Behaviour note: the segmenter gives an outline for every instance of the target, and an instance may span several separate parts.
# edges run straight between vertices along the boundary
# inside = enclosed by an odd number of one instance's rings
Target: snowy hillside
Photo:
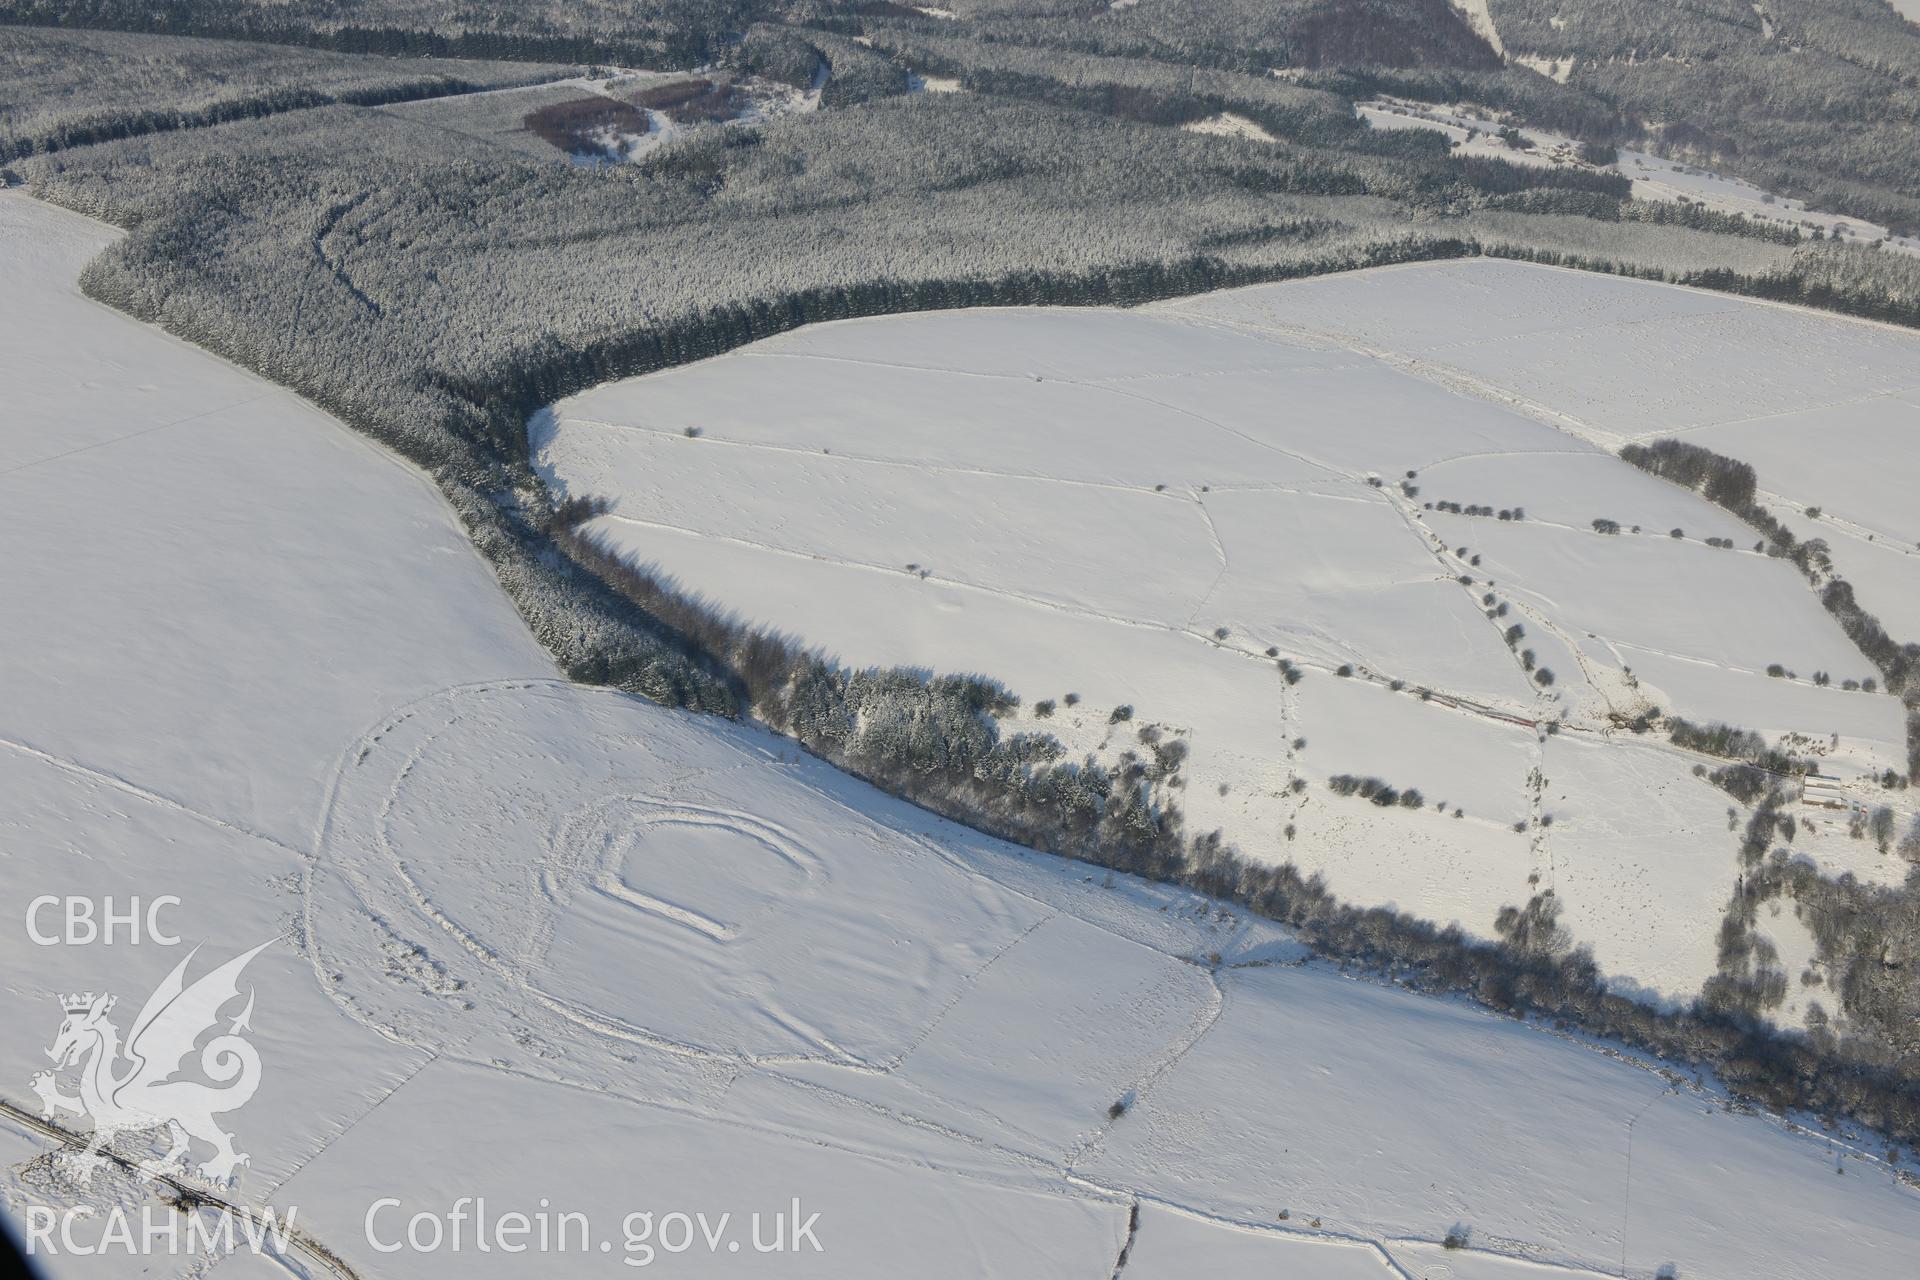
[[[615,1226],[631,1209],[753,1211],[803,1200],[823,1249],[780,1258],[787,1274],[860,1276],[1251,1275],[1497,1277],[1539,1273],[1775,1277],[1874,1275],[1912,1241],[1915,1195],[1871,1152],[1727,1106],[1712,1089],[1552,1032],[1310,963],[1281,929],[1196,896],[1005,846],[886,798],[764,732],[559,682],[445,509],[420,478],[287,394],[76,295],[74,276],[108,234],[80,218],[0,195],[0,266],[26,304],[0,317],[0,355],[21,412],[5,420],[5,598],[36,602],[0,618],[8,697],[0,710],[6,882],[34,893],[178,895],[174,931],[218,959],[280,935],[251,972],[263,1086],[232,1123],[253,1160],[227,1195],[297,1209],[313,1250],[286,1259],[55,1257],[55,1275],[529,1275],[514,1254],[407,1250],[369,1206],[443,1212],[461,1196],[589,1214],[604,1246],[541,1261],[542,1274],[628,1274],[636,1248]],[[1589,732],[1608,696],[1603,644],[1572,636],[1594,673],[1536,692],[1425,543],[1438,518],[1360,479],[1371,448],[1431,467],[1444,457],[1541,445],[1534,420],[1457,397],[1331,344],[1290,344],[1179,312],[1056,317],[1059,358],[1028,378],[1024,316],[984,316],[966,354],[982,389],[1057,394],[1064,423],[1093,377],[1156,364],[1227,398],[1260,397],[1256,371],[1315,379],[1454,433],[1352,432],[1338,449],[1311,448],[1313,432],[1219,428],[1192,451],[1146,451],[1169,385],[1110,394],[1141,417],[1124,450],[1083,415],[1079,451],[1027,432],[1028,459],[998,467],[946,430],[951,470],[1008,485],[956,502],[932,478],[905,476],[934,533],[964,528],[979,500],[1034,521],[1029,551],[966,560],[939,541],[890,553],[933,570],[860,569],[675,533],[684,545],[897,582],[895,650],[1002,609],[1046,689],[1083,688],[1081,733],[1096,743],[1116,697],[1189,721],[1197,762],[1250,792],[1233,754],[1291,716],[1312,734],[1297,763],[1372,761],[1398,738],[1357,724],[1377,713],[1428,743],[1378,767],[1425,768],[1471,812],[1374,818],[1402,844],[1427,831],[1500,902],[1516,896],[1545,836],[1515,835],[1509,868],[1474,861],[1502,821],[1532,809],[1524,774],[1539,760],[1633,811],[1651,783],[1699,787],[1671,753]],[[27,1116],[64,991],[112,991],[137,1002],[186,949],[42,947],[6,934],[0,1097]],[[1381,550],[1358,591],[1305,590],[1276,600],[1259,539],[1233,535],[1233,501],[1266,502],[1326,536],[1314,556]],[[42,1132],[0,1116],[6,1205],[160,1205],[159,1190],[112,1169],[87,1189]],[[915,419],[852,421],[800,481],[829,494],[900,433],[974,410],[953,392]],[[1466,656],[1362,621],[1368,594],[1439,601]],[[1712,526],[1711,514],[1633,471],[1606,472],[1616,510]],[[1155,574],[1218,545],[1246,559],[1213,593],[1156,602]],[[757,454],[717,404],[693,440],[662,419],[657,458]],[[1272,626],[1309,674],[1290,687],[1237,629],[1217,643],[1157,617]],[[1332,849],[1370,813],[1313,787],[1297,846]],[[792,504],[796,548],[853,560],[864,531]],[[1436,705],[1325,668],[1340,659],[1424,667]],[[1832,639],[1781,592],[1775,642],[1822,661]],[[1536,479],[1546,546],[1629,546],[1552,522],[1551,471]],[[753,1274],[726,1248],[650,1256],[690,1274]],[[1568,551],[1542,554],[1534,573],[1626,571]],[[1639,752],[1647,774],[1559,764],[1561,746],[1613,763]],[[881,326],[841,326],[790,342],[895,341]],[[1533,452],[1600,472],[1604,457],[1566,439]],[[1728,551],[1729,580],[1765,584],[1779,566]],[[1034,568],[1083,527],[1073,551],[1084,578]],[[1878,722],[1864,716],[1836,759],[1865,760]],[[893,330],[952,353],[939,316]],[[1102,366],[1070,339],[1078,325],[1107,325]],[[1594,622],[1629,632],[1634,614],[1598,595]],[[1506,721],[1567,713],[1555,741]],[[1553,590],[1514,595],[1563,630]],[[1734,630],[1701,663],[1749,660]],[[619,433],[567,424],[549,449]],[[1201,490],[1230,461],[1253,486]],[[929,620],[910,591],[961,605]],[[826,359],[735,359],[809,371]],[[1144,652],[1177,665],[1127,675]]]

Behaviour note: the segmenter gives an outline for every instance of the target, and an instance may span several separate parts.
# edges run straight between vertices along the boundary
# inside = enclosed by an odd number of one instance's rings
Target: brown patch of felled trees
[[[582,98],[547,105],[527,114],[523,120],[525,127],[552,146],[570,155],[607,153],[613,145],[613,140],[622,136],[646,134],[650,126],[647,115],[628,102],[600,95],[590,95]]]

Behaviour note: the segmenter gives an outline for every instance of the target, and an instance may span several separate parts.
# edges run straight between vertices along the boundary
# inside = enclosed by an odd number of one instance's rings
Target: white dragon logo
[[[255,999],[249,987],[246,1004],[224,1033],[211,1038],[199,1055],[200,1069],[213,1084],[174,1078],[204,1032],[216,1027],[222,1007],[239,996],[238,978],[248,962],[278,938],[243,953],[186,986],[183,978],[197,947],[155,988],[133,1023],[123,1048],[117,1027],[106,1017],[116,1002],[112,995],[88,993],[62,996],[64,1019],[48,1054],[60,1072],[79,1064],[78,1096],[62,1093],[53,1071],[39,1071],[30,1083],[49,1119],[59,1110],[90,1118],[94,1127],[83,1155],[94,1158],[118,1133],[166,1128],[171,1145],[164,1155],[139,1167],[149,1172],[190,1164],[192,1139],[212,1145],[215,1154],[196,1171],[217,1185],[232,1182],[238,1165],[251,1163],[213,1117],[238,1109],[253,1097],[262,1073],[257,1050],[239,1034],[249,1028]],[[98,1161],[85,1160],[80,1176],[87,1182]]]

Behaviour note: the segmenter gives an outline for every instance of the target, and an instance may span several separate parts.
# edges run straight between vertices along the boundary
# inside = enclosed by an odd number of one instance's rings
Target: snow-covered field
[[[493,596],[496,583],[428,482],[291,394],[78,296],[77,269],[108,241],[102,228],[11,194],[0,201],[9,303],[0,313],[0,351],[8,363],[9,412],[0,421],[1,597],[20,606],[0,610],[0,661],[6,692],[0,750],[137,788],[283,845],[310,841],[330,768],[343,743],[393,706],[450,684],[553,672],[549,659]]]
[[[1692,203],[1718,212],[1743,215],[1756,221],[1864,242],[1884,240],[1891,247],[1920,253],[1920,237],[1891,237],[1886,227],[1864,219],[1809,209],[1803,201],[1771,193],[1749,181],[1637,150],[1619,148],[1615,162],[1599,167],[1582,160],[1578,143],[1572,138],[1464,105],[1444,106],[1383,97],[1357,106],[1357,113],[1375,128],[1428,128],[1449,137],[1456,155],[1489,157],[1521,164],[1579,166],[1620,173],[1631,179],[1634,199]],[[1569,63],[1554,64],[1546,60],[1521,58],[1523,63],[1552,78],[1563,79]],[[1512,147],[1501,134],[1511,127],[1527,145]]]
[[[1499,908],[1553,888],[1575,932],[1624,988],[1685,998],[1713,971],[1715,930],[1739,871],[1723,794],[1692,774],[1703,759],[1619,726],[1648,709],[1808,739],[1824,770],[1880,804],[1867,776],[1905,762],[1903,711],[1895,699],[1838,687],[1873,673],[1790,564],[1752,552],[1753,532],[1725,512],[1611,457],[1620,442],[1808,412],[1890,433],[1920,377],[1920,339],[1880,327],[1640,282],[1488,260],[1384,270],[1248,289],[1128,312],[1019,310],[919,315],[811,327],[696,365],[602,387],[563,402],[533,424],[537,458],[561,488],[613,501],[596,532],[729,608],[822,645],[847,661],[984,671],[1026,699],[1019,723],[1111,757],[1153,723],[1189,741],[1183,804],[1193,830],[1221,829],[1247,853],[1324,872],[1336,893],[1356,902],[1393,904],[1488,936]],[[1829,868],[1897,882],[1906,864],[1855,840],[1813,844]],[[1419,789],[1425,808],[1383,810],[1323,786],[1343,773]],[[1854,515],[1900,526],[1900,469],[1888,468]],[[1306,678],[1289,686],[1272,655],[1298,663]],[[1763,478],[1801,473],[1759,458]]]
[[[0,272],[8,282],[0,339],[11,410],[0,422],[0,688],[0,792],[5,798],[0,870],[7,886],[0,1099],[38,1111],[29,1083],[60,1026],[62,993],[115,991],[129,1018],[190,945],[204,941],[208,953],[193,972],[289,930],[300,911],[299,883],[340,750],[392,707],[449,685],[552,673],[429,483],[290,394],[78,296],[78,269],[111,239],[105,228],[10,193],[0,198]],[[425,1057],[347,1019],[293,948],[271,947],[248,971],[262,996],[255,1020],[267,1074],[238,1127],[255,1192],[277,1185],[373,1107]],[[128,905],[172,894],[181,900],[156,917],[183,945],[111,945],[33,945],[27,906],[42,895]],[[2,1119],[10,1209],[46,1201],[38,1140]],[[59,905],[36,916],[38,931],[60,933]]]
[[[1248,320],[1332,336],[1481,396],[1508,403],[1611,451],[1624,443],[1676,436],[1754,465],[1764,501],[1802,537],[1823,537],[1840,572],[1898,640],[1920,637],[1920,479],[1909,461],[1920,424],[1920,341],[1910,331],[1666,286],[1554,270],[1483,263],[1418,269],[1423,288],[1401,292],[1391,271],[1301,283],[1286,290],[1244,292],[1221,304]],[[1767,706],[1799,695],[1795,686],[1771,681],[1766,692],[1716,693],[1716,718],[1740,716],[1739,704]],[[1749,547],[1754,536],[1716,510],[1695,504],[1700,513],[1686,533],[1728,536]],[[1622,505],[1616,519],[1660,532],[1663,522],[1654,512]],[[1857,654],[1831,675],[1870,676]]]
[[[53,1275],[625,1275],[637,1260],[685,1274],[1111,1276],[1124,1248],[1128,1275],[1507,1276],[1538,1273],[1772,1277],[1879,1275],[1910,1248],[1920,1205],[1871,1153],[1722,1107],[1710,1089],[1463,1005],[1353,980],[1305,958],[1280,930],[1193,896],[1013,849],[883,797],[762,732],[559,682],[427,483],[292,396],[77,296],[72,280],[108,233],[74,216],[0,194],[0,264],[20,305],[0,317],[0,359],[19,412],[5,420],[3,598],[31,603],[0,614],[0,766],[7,896],[0,1099],[29,1113],[65,991],[115,992],[130,1012],[198,942],[195,970],[277,937],[247,972],[261,1091],[228,1121],[251,1160],[228,1195],[285,1209],[332,1258],[50,1257]],[[1101,529],[1141,565],[1062,600],[1034,573],[1024,603],[992,587],[1050,545],[967,563],[978,587],[885,567],[842,572],[904,589],[870,616],[913,615],[931,592],[1019,625],[1056,613],[1085,631],[1027,633],[1034,653],[1076,634],[1101,647],[1064,658],[1160,659],[1140,703],[1209,685],[1203,742],[1239,696],[1249,734],[1276,703],[1314,725],[1299,762],[1401,749],[1476,815],[1411,814],[1390,836],[1402,864],[1451,858],[1477,876],[1517,798],[1456,755],[1529,762],[1542,747],[1530,730],[1314,670],[1289,692],[1237,634],[1216,645],[1183,626],[1115,623],[1100,610],[1141,609],[1157,543],[1115,518]],[[1177,456],[1112,446],[1099,418],[1081,420],[1080,488],[1127,495],[1159,535],[1225,518],[1192,490],[1239,458],[1279,511],[1383,511],[1419,550],[1423,519],[1314,454],[1305,403],[1291,435],[1223,430]],[[1092,351],[1060,333],[979,331],[978,364],[1045,363],[1046,382],[977,376],[981,389],[1054,388],[1084,360],[1155,361],[1193,379],[1241,375],[1249,362],[1391,394],[1377,364],[1331,348],[1290,353],[1260,334],[1170,314],[1060,317],[1110,327]],[[0,1114],[0,1199],[20,1225],[34,1207],[161,1205],[156,1191],[110,1169],[87,1188],[41,1133]],[[34,945],[19,905],[39,895],[181,900],[161,919],[182,944]],[[584,1214],[564,1253],[408,1247],[407,1218],[451,1212],[467,1196],[490,1215]],[[1365,604],[1311,588],[1286,598],[1303,661]],[[797,1200],[823,1250],[761,1256],[746,1220]],[[755,457],[716,400],[703,437],[672,448]],[[734,1216],[715,1243],[674,1253],[673,1213]],[[976,454],[925,411],[890,428],[944,442],[956,473]],[[1374,814],[1315,793],[1301,821],[1365,824]],[[1517,679],[1478,696],[1518,712],[1546,706]],[[1362,581],[1388,596],[1414,584],[1414,557]],[[1400,741],[1429,714],[1445,725],[1436,757]],[[1391,541],[1362,519],[1317,554]],[[1511,897],[1532,837],[1514,836],[1497,896]],[[967,528],[964,502],[928,511],[938,539]],[[846,426],[883,452],[890,421],[878,411]],[[1062,461],[1050,441],[1019,431],[1035,473]],[[799,339],[869,338],[911,357],[873,326],[845,326]],[[1373,650],[1437,664],[1386,627]],[[689,547],[770,556],[746,544],[675,534]],[[1116,677],[1061,661],[1110,703]],[[1613,756],[1571,728],[1549,747]],[[1117,391],[1109,401],[1154,422],[1152,403]],[[1393,448],[1427,461],[1434,442],[1403,434]],[[813,540],[854,534],[819,521],[791,527]],[[1100,508],[1059,506],[1065,533]],[[958,547],[914,548],[937,570]]]

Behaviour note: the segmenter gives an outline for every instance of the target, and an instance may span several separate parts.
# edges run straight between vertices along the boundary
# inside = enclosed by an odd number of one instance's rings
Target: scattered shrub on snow
[[[1419,810],[1425,806],[1424,796],[1415,788],[1408,788],[1404,791],[1394,788],[1377,777],[1342,774],[1328,778],[1328,786],[1335,794],[1343,796],[1358,796],[1380,807],[1400,807]]]
[[[1712,783],[1745,804],[1751,804],[1764,795],[1772,784],[1773,774],[1755,765],[1740,762],[1708,772],[1703,765],[1695,769]]]
[[[1771,747],[1760,734],[1721,723],[1702,725],[1675,716],[1668,724],[1670,740],[1677,746],[1702,753],[1745,761],[1771,773],[1782,775],[1800,775],[1813,771],[1813,764]]]
[[[1868,820],[1868,832],[1881,854],[1890,853],[1896,825],[1896,815],[1890,807],[1880,806],[1873,811]]]

